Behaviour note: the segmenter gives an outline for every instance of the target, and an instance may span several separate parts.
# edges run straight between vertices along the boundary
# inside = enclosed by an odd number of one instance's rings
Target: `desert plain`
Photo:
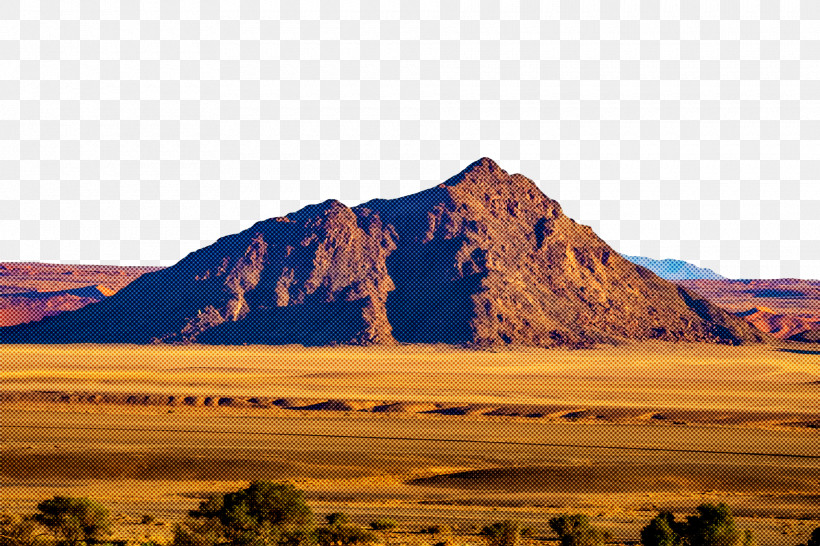
[[[797,544],[820,523],[820,346],[786,342],[738,347],[688,343],[640,342],[582,350],[525,348],[479,351],[436,345],[378,347],[54,345],[7,345],[0,348],[0,435],[0,495],[3,510],[26,512],[42,499],[59,493],[101,499],[119,515],[119,536],[168,536],[170,525],[138,525],[141,515],[152,514],[160,523],[175,521],[207,494],[235,489],[255,478],[289,481],[304,490],[317,513],[343,511],[364,523],[378,516],[392,517],[408,530],[442,522],[464,530],[513,516],[548,536],[547,520],[558,512],[584,511],[623,542],[637,541],[640,528],[660,507],[685,512],[703,502],[727,501],[762,544]]]
[[[318,514],[343,511],[359,524],[384,516],[398,521],[400,537],[385,544],[426,545],[447,541],[417,533],[424,527],[447,523],[459,532],[458,546],[483,543],[476,531],[488,523],[514,518],[535,531],[536,540],[555,541],[546,524],[556,514],[582,512],[613,533],[614,543],[635,543],[644,524],[662,508],[684,515],[703,503],[726,502],[762,545],[800,545],[820,522],[820,333],[820,285],[815,281],[694,280],[690,290],[624,258],[588,227],[574,221],[529,178],[505,171],[484,157],[441,184],[413,195],[352,206],[331,199],[279,218],[268,218],[189,254],[168,268],[150,270],[0,263],[0,435],[0,495],[3,512],[30,513],[38,501],[57,495],[94,498],[118,515],[115,536],[139,543],[168,540],[170,527],[210,494],[235,491],[255,479],[293,482]]]

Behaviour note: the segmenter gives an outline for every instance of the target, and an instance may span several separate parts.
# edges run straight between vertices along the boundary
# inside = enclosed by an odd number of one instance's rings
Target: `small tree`
[[[656,517],[651,520],[647,526],[642,529],[641,534],[641,543],[645,546],[680,546],[684,540],[683,533],[684,531],[682,522],[676,522],[673,513],[668,511],[661,511]]]
[[[480,534],[484,536],[487,542],[488,546],[517,546],[521,537],[521,527],[518,522],[509,520],[495,523],[484,527]]]
[[[449,534],[453,530],[447,525],[436,524],[425,528],[421,528],[421,532],[425,534],[436,535]]]
[[[389,519],[379,519],[374,521],[370,522],[370,528],[375,531],[379,531],[382,532],[384,541],[385,544],[389,544],[389,535],[390,531],[396,528],[398,524],[394,521]]]
[[[49,530],[54,536],[57,543],[67,546],[75,546],[80,543],[87,543],[92,540],[98,540],[111,534],[111,521],[109,512],[106,508],[88,499],[56,496],[39,504],[34,519]]]
[[[738,529],[729,508],[724,502],[719,504],[702,504],[696,508],[697,515],[689,516],[685,526],[685,534],[689,546],[751,546],[755,543],[751,531]]]
[[[336,512],[325,515],[325,519],[328,525],[332,527],[337,526],[345,525],[349,523],[349,519],[347,515],[340,512]]]
[[[208,533],[206,537],[209,541],[213,534],[220,535],[234,546],[263,546],[300,544],[309,539],[313,517],[313,513],[306,503],[302,492],[290,484],[284,484],[262,481],[254,481],[246,488],[235,492],[212,497],[200,503],[199,508],[188,513],[195,520],[206,521],[212,523],[207,528]],[[180,540],[186,537],[188,533],[185,529],[180,529]],[[196,528],[189,525],[189,529]]]
[[[217,521],[211,520],[201,521],[193,518],[189,518],[181,523],[176,523],[173,528],[171,546],[213,546],[220,542],[222,535],[220,525]]]
[[[388,531],[392,530],[397,527],[397,523],[392,520],[388,519],[381,519],[370,522],[370,526],[372,530],[379,531]]]
[[[314,539],[319,546],[350,546],[371,544],[375,542],[377,538],[375,534],[367,530],[355,525],[338,524],[318,528],[314,533]]]
[[[0,515],[0,546],[34,546],[42,535],[42,533],[38,533],[38,527],[35,521],[30,518],[23,517],[18,515]]]
[[[561,546],[600,546],[611,537],[609,532],[596,528],[591,525],[587,516],[582,514],[576,514],[572,515],[563,515],[550,519],[549,525],[558,536],[560,541]]]

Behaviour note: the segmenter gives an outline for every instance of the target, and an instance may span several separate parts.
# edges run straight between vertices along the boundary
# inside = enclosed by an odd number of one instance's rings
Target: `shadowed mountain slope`
[[[763,338],[749,324],[621,257],[587,227],[574,222],[530,180],[521,175],[509,175],[486,157],[437,187],[395,200],[375,200],[350,209],[336,200],[310,206],[284,217],[266,220],[193,253],[172,267],[143,275],[115,295],[100,302],[29,325],[0,329],[0,341],[8,343],[153,342],[349,344],[437,342],[489,346],[511,344],[545,346],[581,346],[624,339],[656,339],[736,343],[759,341]]]

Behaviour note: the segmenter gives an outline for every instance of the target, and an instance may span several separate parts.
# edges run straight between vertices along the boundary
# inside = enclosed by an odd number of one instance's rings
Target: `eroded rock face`
[[[0,340],[7,342],[170,342],[302,344],[451,343],[485,346],[515,344],[541,346],[567,345],[580,346],[623,339],[657,339],[738,343],[762,339],[748,324],[622,258],[588,228],[573,221],[527,177],[507,173],[486,157],[437,187],[400,199],[372,201],[351,209],[335,200],[313,205],[282,218],[266,220],[187,256],[173,267],[145,275],[104,301],[24,327],[0,329]]]

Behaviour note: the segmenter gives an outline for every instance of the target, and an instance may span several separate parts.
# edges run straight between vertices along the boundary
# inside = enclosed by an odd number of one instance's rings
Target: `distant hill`
[[[788,339],[792,341],[797,341],[811,343],[820,343],[820,329],[815,328],[815,329],[808,330],[791,336]]]
[[[1,262],[0,267],[0,326],[8,326],[37,321],[67,311],[75,310],[108,297],[143,273],[160,269],[155,267],[137,267],[19,262]]]
[[[621,255],[625,258],[633,263],[649,269],[662,278],[669,280],[679,280],[710,279],[717,280],[726,278],[707,268],[702,268],[685,261],[673,259],[667,259],[657,260],[649,258],[637,256]]]
[[[100,286],[89,286],[87,287],[50,292],[29,292],[13,294],[0,294],[0,326],[9,326],[38,321],[47,316],[53,316],[68,311],[76,310],[86,305],[100,301],[111,293],[107,288]]]
[[[808,314],[790,314],[778,313],[771,309],[764,306],[759,306],[736,314],[749,322],[760,330],[768,333],[779,339],[803,340],[805,333],[820,326],[820,317]]]
[[[519,174],[511,175],[485,157],[436,187],[394,200],[374,200],[352,208],[333,200],[310,206],[284,217],[265,220],[192,253],[171,267],[143,274],[109,298],[38,322],[0,329],[1,343],[173,343],[337,345],[341,344],[446,343],[481,347],[510,345],[579,347],[630,339],[652,339],[737,344],[766,339],[747,322],[622,257],[588,227],[567,217],[557,202],[544,195],[533,181]]]
[[[794,341],[809,341],[820,327],[820,281],[814,280],[783,278],[785,279],[765,279],[681,280],[675,282],[724,309],[745,319],[758,329],[780,339],[790,339]],[[815,333],[803,333],[815,329]]]

